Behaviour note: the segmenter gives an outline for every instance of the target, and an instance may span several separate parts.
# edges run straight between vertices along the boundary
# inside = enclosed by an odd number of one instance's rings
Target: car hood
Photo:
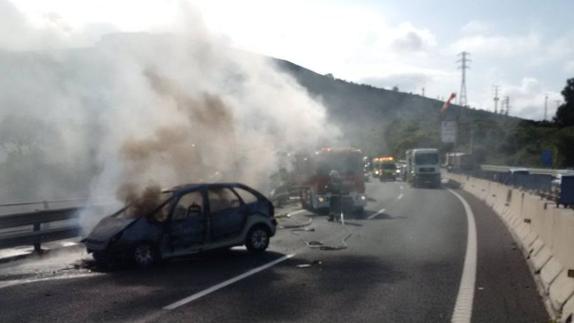
[[[99,241],[106,241],[112,238],[119,233],[125,229],[131,224],[135,222],[139,218],[128,218],[124,217],[108,216],[100,221],[94,228],[88,236],[86,240]]]

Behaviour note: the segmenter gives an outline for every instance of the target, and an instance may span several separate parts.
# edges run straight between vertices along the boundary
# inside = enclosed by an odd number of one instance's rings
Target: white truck
[[[406,155],[406,173],[407,181],[414,187],[428,186],[435,187],[440,187],[441,183],[440,162],[439,153],[438,149],[430,148],[419,148],[415,149],[407,150]]]

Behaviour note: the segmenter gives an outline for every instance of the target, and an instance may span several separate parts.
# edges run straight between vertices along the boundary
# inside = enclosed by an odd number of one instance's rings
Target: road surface
[[[469,216],[460,200],[446,189],[414,189],[401,182],[373,182],[367,184],[368,209],[362,217],[345,216],[344,223],[328,222],[325,216],[294,210],[281,222],[284,226],[273,240],[270,252],[262,256],[249,255],[242,247],[224,253],[208,254],[175,260],[146,271],[124,270],[106,273],[91,271],[88,256],[76,249],[39,260],[25,260],[0,265],[0,322],[83,322],[87,321],[198,322],[449,322],[456,309],[473,316],[471,322],[548,322],[548,317],[522,255],[497,217],[469,194],[459,193],[470,205],[476,225],[476,253],[467,255]],[[459,297],[463,267],[466,272],[466,287],[472,298]]]

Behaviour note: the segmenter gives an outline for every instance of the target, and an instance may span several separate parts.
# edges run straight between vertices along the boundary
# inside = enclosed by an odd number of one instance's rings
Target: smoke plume
[[[184,183],[204,181],[241,181],[265,191],[269,188],[269,176],[277,170],[279,152],[301,149],[315,149],[318,142],[337,136],[338,131],[326,123],[325,110],[320,103],[310,98],[300,85],[289,76],[276,70],[270,59],[231,48],[221,42],[196,21],[187,21],[185,32],[160,34],[140,33],[119,33],[107,35],[91,46],[74,49],[64,46],[39,49],[36,42],[29,51],[19,42],[17,48],[6,46],[0,47],[0,122],[10,119],[26,124],[34,121],[35,127],[13,127],[21,133],[11,137],[5,136],[0,143],[1,199],[19,200],[65,198],[71,195],[114,196],[118,202],[135,201],[150,187],[168,187]],[[15,18],[19,28],[25,28],[25,20]],[[28,29],[28,35],[44,31]],[[4,21],[3,30],[11,29]],[[12,186],[5,185],[11,179]]]

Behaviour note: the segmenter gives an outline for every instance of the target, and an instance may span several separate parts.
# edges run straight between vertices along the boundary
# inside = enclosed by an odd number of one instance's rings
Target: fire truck
[[[349,201],[352,201],[352,206],[355,211],[362,212],[367,201],[365,194],[365,184],[363,170],[363,154],[360,150],[352,148],[323,148],[308,157],[305,170],[300,171],[301,174],[306,174],[306,179],[302,182],[301,193],[301,200],[304,208],[316,210],[327,210],[330,206],[330,202],[331,194],[329,190],[330,173],[335,170],[340,176],[342,183],[342,190]]]

